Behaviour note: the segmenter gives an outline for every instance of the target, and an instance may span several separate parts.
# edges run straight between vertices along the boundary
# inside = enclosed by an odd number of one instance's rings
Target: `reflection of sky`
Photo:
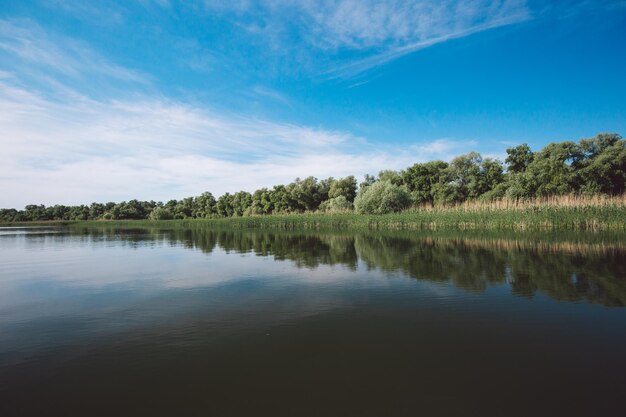
[[[72,340],[95,337],[145,326],[158,325],[190,315],[220,316],[219,326],[245,327],[256,321],[283,322],[339,309],[349,308],[353,302],[346,294],[354,291],[405,285],[401,280],[381,279],[381,274],[360,264],[356,272],[342,265],[321,265],[315,268],[297,268],[294,261],[279,261],[249,253],[226,252],[218,246],[209,254],[164,240],[143,240],[129,241],[44,233],[33,234],[29,232],[0,236],[0,334],[4,347],[0,352],[11,357],[44,346],[52,346]],[[425,288],[439,286],[419,284]]]
[[[159,328],[184,329],[199,321],[211,332],[227,331],[236,332],[264,329],[283,323],[296,323],[303,318],[327,314],[339,315],[358,310],[399,311],[404,303],[427,317],[435,315],[449,319],[488,323],[494,320],[522,320],[530,326],[543,322],[548,308],[553,316],[568,320],[575,315],[586,321],[588,311],[600,306],[585,306],[584,311],[571,303],[559,305],[547,297],[536,297],[532,300],[511,296],[509,284],[490,285],[482,292],[467,292],[450,282],[440,283],[410,279],[401,271],[386,272],[358,260],[355,270],[341,264],[299,268],[294,260],[276,261],[273,256],[258,256],[253,253],[226,252],[218,244],[210,254],[165,239],[151,240],[135,235],[132,241],[113,236],[75,235],[28,230],[0,236],[0,362],[17,363],[40,349],[51,350],[80,341],[120,335],[139,337],[149,329],[157,332]]]
[[[272,281],[281,284],[306,280],[307,283],[320,283],[333,284],[340,282],[364,283],[362,278],[357,279],[350,270],[340,265],[321,265],[315,268],[295,268],[292,261],[275,262],[273,257],[261,257],[251,253],[228,253],[217,246],[210,255],[195,249],[191,250],[179,244],[173,245],[168,241],[141,240],[130,243],[126,241],[92,240],[79,236],[39,234],[35,236],[24,235],[6,236],[0,240],[2,263],[0,267],[0,285],[2,289],[2,305],[19,301],[13,296],[23,288],[29,291],[21,296],[36,295],[40,288],[45,288],[44,295],[49,298],[52,287],[59,286],[66,292],[70,287],[77,289],[107,290],[122,287],[139,289],[182,288],[204,287],[235,280],[255,279],[261,274],[272,276]],[[386,285],[384,281],[370,280],[367,285]]]

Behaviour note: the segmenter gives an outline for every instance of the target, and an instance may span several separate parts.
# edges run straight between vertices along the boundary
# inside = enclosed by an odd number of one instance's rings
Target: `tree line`
[[[97,220],[214,218],[240,216],[311,212],[344,212],[353,211],[359,214],[381,214],[399,211],[415,206],[432,205],[452,205],[471,200],[524,199],[570,194],[591,195],[603,194],[618,195],[626,191],[626,142],[618,133],[603,133],[588,139],[551,143],[536,153],[526,144],[508,148],[505,161],[482,157],[477,151],[458,156],[449,162],[439,160],[415,164],[401,171],[383,170],[377,176],[367,175],[359,185],[355,176],[319,180],[315,177],[299,178],[288,184],[259,189],[251,193],[244,191],[223,194],[217,199],[208,191],[198,196],[163,202],[134,200],[74,206],[57,205],[49,206],[31,204],[22,209],[0,209],[0,222],[63,220]]]

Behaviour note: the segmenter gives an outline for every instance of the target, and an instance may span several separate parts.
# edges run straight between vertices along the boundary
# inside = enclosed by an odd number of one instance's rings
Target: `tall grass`
[[[333,229],[386,230],[467,229],[538,230],[626,230],[626,196],[612,197],[592,197],[566,196],[523,201],[505,200],[490,202],[469,202],[453,206],[425,206],[398,213],[382,215],[360,215],[352,213],[312,213],[269,215],[213,219],[196,219],[153,221],[108,221],[107,224],[114,226],[191,227],[223,227],[240,229],[253,228],[284,229]],[[79,222],[83,225],[92,224],[103,225],[102,221],[95,222]]]
[[[382,215],[359,215],[352,212],[334,213],[309,213],[262,215],[243,217],[205,219],[163,220],[159,221],[143,220],[90,221],[76,222],[38,222],[37,224],[52,225],[56,224],[103,225],[126,227],[142,227],[146,226],[163,228],[184,227],[220,227],[241,229],[252,228],[283,229],[313,229],[400,230],[458,229],[531,230],[615,230],[626,231],[626,195],[612,197],[606,196],[587,197],[579,196],[567,196],[543,198],[527,200],[501,200],[489,202],[473,201],[451,206],[434,206],[428,205],[414,208],[398,213]],[[13,226],[18,224],[7,224]],[[36,223],[25,223],[31,225]]]
[[[502,199],[491,201],[487,201],[473,200],[450,206],[442,206],[424,205],[408,211],[433,211],[437,212],[446,211],[478,212],[503,211],[515,211],[533,209],[576,208],[626,208],[626,194],[616,196],[599,195],[595,196],[571,195],[543,197],[530,199]]]

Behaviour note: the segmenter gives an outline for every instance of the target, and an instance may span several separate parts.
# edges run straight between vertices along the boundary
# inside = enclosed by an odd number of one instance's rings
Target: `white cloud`
[[[432,39],[438,39],[495,21],[503,19],[509,19],[514,16],[526,17],[524,2],[517,0],[494,1],[490,0],[455,0],[423,1],[390,0],[385,2],[362,0],[343,0],[341,1],[319,1],[303,2],[302,7],[310,15],[313,25],[312,41],[321,47],[337,48],[341,47],[357,49],[385,47],[401,47]]]
[[[477,32],[526,20],[531,16],[525,0],[390,0],[382,2],[375,0],[304,0],[295,2],[287,0],[261,0],[257,2],[241,1],[210,1],[206,3],[212,11],[234,13],[233,19],[237,25],[245,27],[256,36],[265,36],[266,45],[292,53],[294,48],[302,48],[302,42],[326,55],[336,58],[328,71],[333,77],[349,77],[407,54],[451,39],[463,37]]]
[[[258,95],[265,97],[289,107],[292,107],[288,98],[284,95],[279,92],[269,88],[262,86],[258,85],[253,88],[253,92]]]
[[[518,16],[514,15],[509,17],[504,17],[500,19],[496,19],[477,25],[464,28],[457,31],[453,31],[434,37],[417,40],[414,42],[392,47],[380,53],[377,53],[365,58],[355,60],[347,64],[338,66],[328,71],[329,78],[348,78],[373,68],[384,64],[407,54],[450,40],[460,38],[489,29],[514,23],[523,20]]]
[[[112,2],[87,2],[83,0],[40,0],[42,6],[55,11],[61,11],[70,14],[74,17],[88,21],[90,25],[105,26],[111,26],[121,24],[124,20],[123,8]]]
[[[199,194],[207,189],[217,195],[242,189],[251,191],[311,175],[321,178],[376,173],[382,169],[401,169],[415,162],[436,158],[447,158],[459,152],[459,142],[437,141],[432,144],[415,145],[404,148],[375,145],[349,133],[256,119],[232,114],[224,114],[182,103],[147,97],[137,100],[100,101],[84,97],[67,103],[61,103],[5,82],[0,82],[0,145],[4,151],[0,154],[0,207],[21,206],[31,202],[75,204],[94,201],[127,200],[132,198],[165,200]]]
[[[429,143],[421,145],[415,145],[411,147],[416,153],[423,153],[427,157],[438,155],[447,155],[456,154],[459,149],[466,149],[469,147],[475,147],[479,144],[473,140],[461,142],[451,139],[438,139]]]
[[[0,50],[12,55],[13,65],[26,64],[30,72],[37,71],[39,76],[52,71],[58,75],[74,78],[101,77],[111,78],[120,81],[136,83],[146,83],[148,76],[137,71],[113,64],[82,43],[60,35],[52,34],[46,31],[37,24],[27,20],[0,20]]]
[[[401,169],[415,162],[436,158],[447,159],[472,145],[443,140],[429,144],[418,141],[407,147],[379,145],[349,132],[275,121],[221,111],[139,91],[147,78],[137,72],[112,63],[85,45],[72,39],[48,33],[31,21],[0,21],[0,50],[12,59],[4,61],[0,77],[0,207],[22,207],[27,203],[66,204],[127,200],[131,198],[165,200],[199,194],[207,190],[217,195],[242,189],[251,191],[311,175],[321,178],[376,173],[382,169]],[[261,95],[289,104],[288,99],[278,92],[259,86],[250,89],[250,96]],[[102,95],[93,89],[104,89],[103,80],[112,80],[113,85],[131,85],[130,93],[117,89],[114,94]]]

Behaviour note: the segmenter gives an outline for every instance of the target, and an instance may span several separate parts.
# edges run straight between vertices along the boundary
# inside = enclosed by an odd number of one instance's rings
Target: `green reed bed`
[[[152,221],[148,220],[126,221],[93,221],[76,223],[82,225],[104,225],[129,227],[221,227],[245,229],[249,228],[274,229],[325,229],[392,230],[457,229],[487,229],[530,230],[544,229],[563,230],[626,230],[626,207],[617,205],[573,206],[539,205],[531,205],[521,207],[504,209],[487,206],[481,208],[461,206],[444,208],[416,209],[394,214],[378,215],[363,215],[351,213],[332,214],[312,213],[256,216],[212,219],[192,219]]]
[[[76,223],[79,221],[71,220],[50,220],[48,221],[30,221],[8,222],[0,222],[0,227],[12,227],[16,228],[27,227],[51,227],[68,226]]]

